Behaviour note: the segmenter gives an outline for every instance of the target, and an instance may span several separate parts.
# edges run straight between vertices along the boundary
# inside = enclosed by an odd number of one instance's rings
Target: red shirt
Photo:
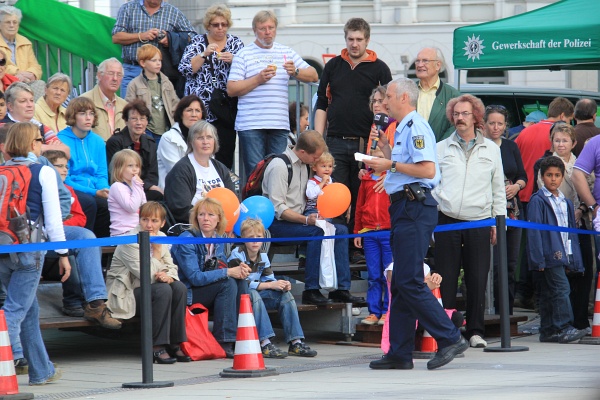
[[[555,121],[547,120],[543,120],[524,129],[519,135],[515,141],[520,151],[525,171],[528,179],[527,184],[524,189],[519,192],[519,197],[522,202],[529,202],[531,196],[533,191],[533,184],[538,179],[534,175],[534,163],[541,158],[547,150],[551,149],[550,130]]]
[[[87,218],[82,209],[80,203],[76,194],[75,193],[73,188],[65,184],[65,186],[71,193],[73,201],[72,201],[70,213],[72,217],[63,222],[63,225],[70,226],[74,226],[85,227],[87,220]]]
[[[391,228],[391,222],[389,212],[390,203],[388,194],[384,191],[380,193],[375,192],[373,188],[377,181],[372,179],[372,172],[369,172],[362,177],[356,205],[354,233],[358,233],[365,228],[371,230],[386,230]]]

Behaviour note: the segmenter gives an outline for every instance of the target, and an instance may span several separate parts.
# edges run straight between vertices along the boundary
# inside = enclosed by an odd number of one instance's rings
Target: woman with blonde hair
[[[223,243],[174,244],[171,250],[174,262],[179,268],[179,278],[188,288],[187,304],[201,303],[207,308],[213,317],[214,324],[212,332],[215,338],[221,345],[229,358],[233,358],[233,345],[236,339],[236,329],[240,295],[248,292],[248,285],[245,280],[251,271],[248,266],[242,265],[227,269],[226,257]],[[212,198],[203,198],[196,202],[190,213],[189,221],[192,226],[190,230],[183,233],[179,237],[194,237],[207,239],[221,237],[224,233],[227,222],[221,203],[217,200]]]

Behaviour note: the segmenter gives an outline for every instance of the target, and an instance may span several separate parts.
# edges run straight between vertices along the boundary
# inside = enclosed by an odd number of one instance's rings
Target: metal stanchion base
[[[412,355],[413,359],[429,359],[433,358],[436,353],[437,352],[427,352],[417,351],[413,351]],[[454,357],[456,358],[464,358],[464,354],[459,354]]]
[[[131,388],[150,389],[157,388],[172,387],[174,386],[174,382],[162,381],[156,381],[152,382],[146,383],[142,382],[123,383],[121,388]]]
[[[485,352],[516,352],[529,351],[529,348],[526,346],[513,346],[509,347],[487,347],[482,350]]]
[[[32,393],[17,393],[19,394],[14,394],[0,395],[0,400],[27,400],[34,399],[34,394]]]
[[[232,368],[225,368],[219,375],[224,378],[248,378],[269,376],[278,375],[278,373],[275,368],[266,367],[265,369],[257,370],[236,370]]]
[[[600,337],[584,337],[577,343],[580,344],[585,344],[600,345]]]

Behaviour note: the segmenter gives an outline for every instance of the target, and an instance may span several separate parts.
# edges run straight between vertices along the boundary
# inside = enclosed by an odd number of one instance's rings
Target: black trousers
[[[509,314],[513,315],[513,308],[515,292],[515,275],[519,254],[521,242],[522,230],[521,228],[508,227],[506,232],[507,248],[507,262],[509,307]],[[499,314],[499,282],[498,275],[499,261],[498,246],[493,247],[494,260],[493,269],[494,305],[496,314]]]
[[[490,263],[490,227],[435,233],[435,270],[442,276],[441,291],[444,308],[451,309],[456,308],[456,298],[458,286],[458,282],[461,266],[464,270],[464,278],[467,290],[466,305],[467,337],[475,335],[484,336],[485,295]],[[439,211],[438,218],[438,225],[467,222],[449,217]]]
[[[219,151],[216,153],[215,158],[233,171],[235,153],[237,133],[234,128],[223,123],[218,119],[212,122],[217,130],[219,139]]]
[[[177,345],[183,342],[187,341],[185,326],[185,317],[187,298],[187,289],[185,285],[179,281],[175,281],[170,284],[159,282],[151,284],[152,314],[152,325],[153,345],[158,346],[171,344]],[[134,293],[136,301],[136,309],[138,316],[140,313],[141,303],[140,299],[141,295],[141,288],[135,288]]]
[[[578,329],[584,329],[589,327],[588,309],[589,297],[594,277],[593,264],[592,235],[578,234],[584,267],[584,275],[568,276],[570,288],[570,300],[573,313],[573,326]]]

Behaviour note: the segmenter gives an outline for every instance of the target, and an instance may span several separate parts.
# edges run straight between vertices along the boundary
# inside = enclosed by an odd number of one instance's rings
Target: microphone
[[[380,129],[385,131],[390,124],[390,119],[387,114],[383,113],[379,113],[374,116],[373,125],[374,123],[378,133]],[[376,150],[377,146],[378,139],[373,139],[372,142],[371,146],[371,150]]]

